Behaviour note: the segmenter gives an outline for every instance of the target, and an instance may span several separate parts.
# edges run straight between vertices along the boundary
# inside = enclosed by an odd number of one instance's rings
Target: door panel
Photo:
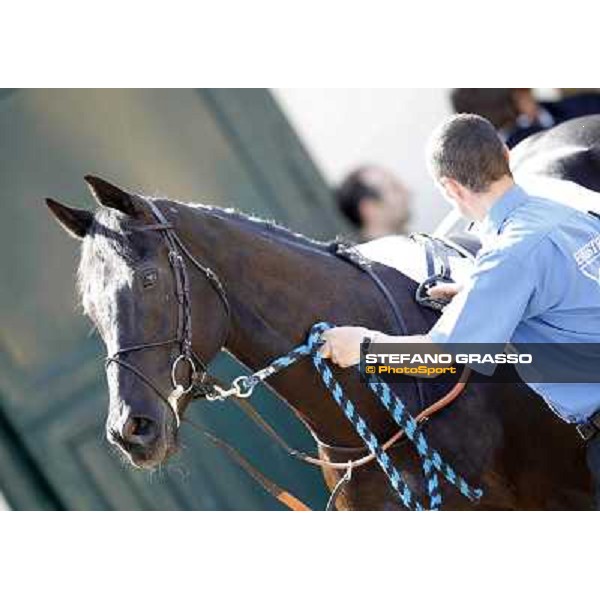
[[[66,237],[49,215],[42,199],[49,196],[92,208],[93,204],[82,178],[87,173],[95,173],[134,190],[186,200],[233,206],[281,221],[308,234],[332,235],[341,229],[324,184],[267,91],[254,90],[17,90],[0,97],[0,241],[0,415],[14,432],[33,466],[28,476],[43,480],[62,507],[77,509],[273,509],[279,507],[230,462],[198,436],[184,432],[184,453],[154,474],[132,471],[108,447],[103,432],[107,393],[102,365],[103,349],[78,307],[75,275],[78,259],[78,243]],[[324,491],[320,475],[288,460],[230,408],[193,407],[190,414],[240,446],[257,466],[314,503],[323,503]],[[310,438],[267,391],[260,391],[256,400],[294,442],[310,448]],[[223,356],[214,362],[215,373],[227,380],[238,374],[239,368],[231,358]],[[0,466],[0,484],[9,492],[16,479]],[[13,500],[17,508],[36,506],[34,501]],[[55,506],[40,493],[39,507]],[[13,455],[0,447],[0,462]]]

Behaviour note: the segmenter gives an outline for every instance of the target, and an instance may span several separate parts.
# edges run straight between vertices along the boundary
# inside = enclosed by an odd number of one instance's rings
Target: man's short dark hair
[[[510,128],[514,127],[518,114],[514,98],[514,88],[458,88],[451,91],[450,99],[455,113],[470,113],[479,115],[487,119],[498,129]]]
[[[358,228],[363,226],[360,214],[359,206],[361,201],[366,198],[373,199],[380,199],[379,191],[365,183],[364,178],[366,167],[361,167],[353,171],[346,176],[334,193],[339,209],[347,218],[350,222]]]
[[[492,183],[511,173],[504,144],[491,123],[478,115],[468,114],[459,114],[451,117],[441,124],[430,137],[427,149],[427,157],[432,176],[438,181],[444,177],[452,178],[472,191],[478,193],[485,192]]]

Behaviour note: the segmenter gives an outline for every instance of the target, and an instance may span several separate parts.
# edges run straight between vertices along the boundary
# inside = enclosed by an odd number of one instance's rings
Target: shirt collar
[[[500,233],[503,224],[514,210],[526,202],[527,198],[526,192],[519,186],[515,184],[504,193],[491,207],[483,221],[475,225],[478,233],[485,235],[496,234]]]

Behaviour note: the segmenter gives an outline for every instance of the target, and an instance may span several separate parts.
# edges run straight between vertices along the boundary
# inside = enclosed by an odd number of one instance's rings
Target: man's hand
[[[462,284],[454,283],[439,283],[429,289],[428,294],[431,298],[441,300],[451,300],[454,296],[460,292],[462,288]]]
[[[319,352],[325,358],[331,359],[332,362],[340,367],[344,368],[360,363],[360,345],[365,337],[372,337],[373,333],[368,329],[361,327],[352,327],[346,326],[331,329],[324,332],[322,337],[325,341]]]

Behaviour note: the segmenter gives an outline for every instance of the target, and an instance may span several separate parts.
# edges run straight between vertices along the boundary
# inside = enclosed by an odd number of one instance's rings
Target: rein
[[[317,323],[312,327],[306,343],[298,346],[288,353],[274,360],[266,367],[250,375],[237,378],[229,390],[221,390],[221,399],[233,396],[245,398],[251,395],[258,384],[263,382],[269,377],[293,365],[301,358],[310,356],[314,366],[331,395],[365,443],[370,453],[359,461],[344,463],[334,463],[296,453],[296,457],[315,465],[346,469],[346,473],[332,493],[332,497],[339,495],[338,487],[349,481],[354,468],[376,460],[407,510],[425,510],[402,475],[395,467],[384,446],[390,446],[397,441],[393,437],[383,446],[358,412],[318,351],[322,343],[321,334],[333,326],[327,323]],[[464,388],[470,371],[465,370],[460,380],[449,393],[415,418],[411,416],[401,399],[392,391],[389,385],[377,377],[373,377],[368,384],[371,390],[390,414],[401,429],[394,437],[400,438],[403,434],[412,442],[421,460],[421,465],[426,481],[426,492],[429,499],[429,510],[438,510],[443,505],[438,473],[470,501],[476,502],[482,497],[482,491],[472,487],[442,457],[439,452],[430,447],[419,425],[430,416],[454,400]]]
[[[253,374],[236,378],[227,390],[216,384],[206,382],[207,366],[192,349],[192,322],[189,278],[184,257],[206,278],[220,298],[226,314],[227,325],[220,348],[226,344],[230,325],[231,310],[224,286],[213,271],[195,259],[156,204],[145,198],[157,222],[132,228],[136,231],[155,231],[161,234],[168,250],[169,262],[174,275],[175,295],[178,306],[177,323],[175,336],[163,341],[143,343],[122,348],[105,359],[106,370],[113,363],[131,372],[153,390],[172,412],[178,427],[181,422],[180,401],[187,396],[215,401],[231,397],[242,410],[272,439],[291,456],[312,465],[346,471],[333,490],[327,505],[328,510],[332,508],[344,485],[351,480],[353,470],[376,460],[405,507],[410,510],[424,510],[399,471],[394,467],[387,451],[405,436],[414,446],[421,460],[430,510],[438,510],[442,503],[438,473],[454,486],[469,500],[478,501],[482,494],[481,490],[472,488],[428,443],[420,427],[431,416],[455,400],[465,388],[470,371],[465,368],[458,382],[448,393],[413,418],[401,400],[386,383],[378,379],[371,380],[368,385],[401,429],[382,445],[358,413],[318,351],[321,344],[321,334],[332,326],[326,323],[318,323],[313,326],[306,342]],[[342,409],[367,447],[369,453],[355,461],[337,462],[317,458],[291,448],[246,399],[252,394],[256,386],[274,374],[292,365],[300,359],[309,356],[331,396]],[[178,345],[179,353],[171,364],[171,381],[173,389],[168,396],[141,370],[122,356],[130,353],[162,347],[169,345]],[[228,444],[185,417],[185,422],[202,431],[208,440],[225,451],[257,482],[281,502],[293,510],[311,510],[294,496],[269,480]],[[333,249],[338,255],[366,271],[388,301],[401,332],[407,331],[405,322],[389,291],[364,258],[355,250],[337,245]],[[187,365],[189,372],[186,386],[178,378],[178,367]],[[420,402],[424,402],[421,382],[416,381]]]

